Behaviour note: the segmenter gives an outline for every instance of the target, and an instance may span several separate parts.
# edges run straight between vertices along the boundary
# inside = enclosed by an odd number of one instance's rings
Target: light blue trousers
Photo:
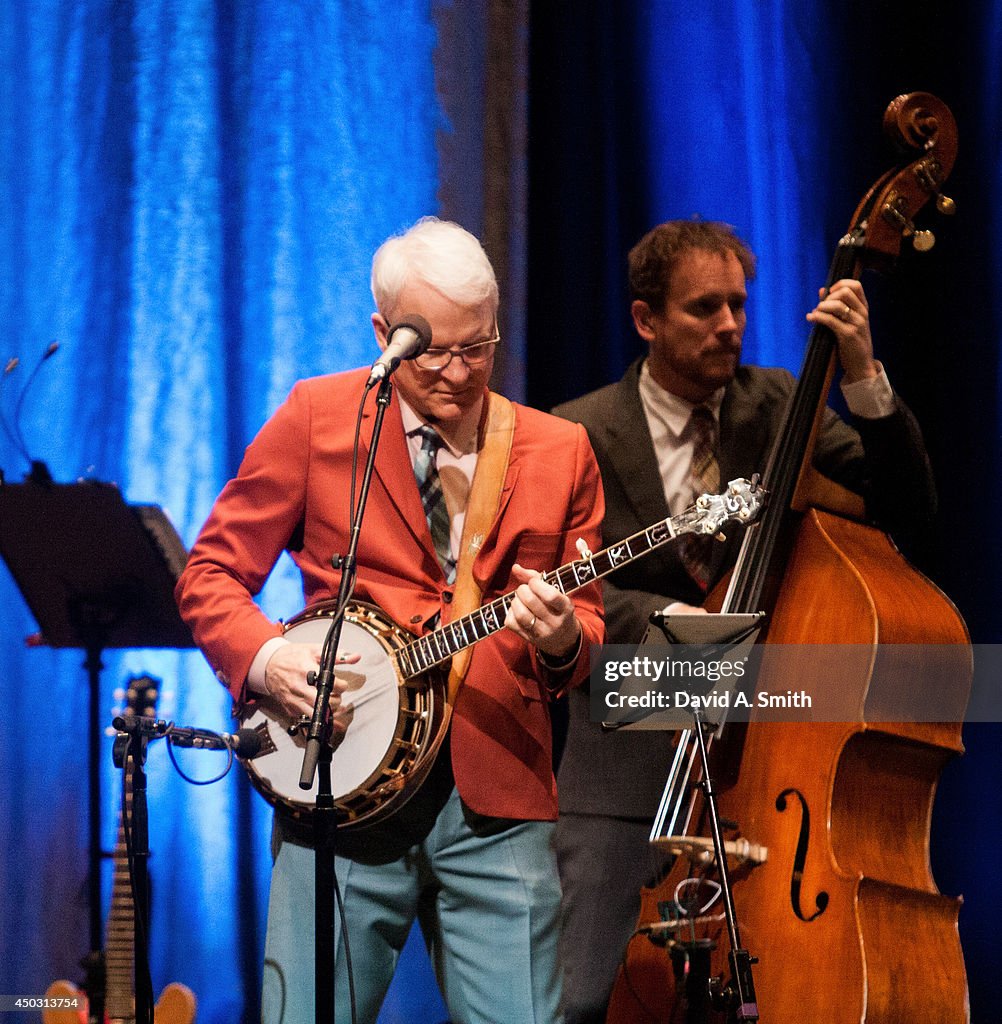
[[[524,822],[494,836],[477,837],[465,822],[459,797],[454,788],[425,841],[391,864],[371,866],[337,857],[335,869],[345,906],[359,1024],[374,1024],[414,918],[419,919],[452,1024],[556,1024],[561,982],[557,964],[560,888],[551,842],[554,825],[547,822]],[[265,957],[262,1024],[312,1024],[314,1018],[313,851],[284,841],[273,865]],[[336,1021],[340,1024],[351,1022],[341,921],[336,924]]]

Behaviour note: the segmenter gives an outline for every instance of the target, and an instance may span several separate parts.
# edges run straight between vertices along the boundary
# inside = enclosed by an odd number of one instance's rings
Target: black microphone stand
[[[134,932],[135,1021],[139,1024],[154,1024],[154,1004],[149,961],[149,939],[150,901],[148,868],[149,842],[147,787],[145,764],[148,739],[164,735],[157,722],[148,718],[130,718],[116,718],[114,725],[121,731],[112,748],[115,767],[126,769],[128,778],[122,790],[131,794],[129,822],[123,821],[123,826],[127,825],[128,855],[132,887]]]
[[[122,824],[127,846],[129,875],[133,910],[133,940],[134,1014],[130,1019],[137,1024],[155,1024],[156,1011],[149,958],[149,928],[151,904],[148,863],[150,858],[147,783],[145,768],[147,746],[152,739],[170,738],[173,728],[172,723],[146,716],[126,714],[114,718],[112,724],[117,731],[113,746],[113,761],[116,767],[124,770]],[[178,731],[183,738],[178,745],[207,749],[232,749],[232,740],[208,730],[183,728]]]
[[[720,978],[710,979],[710,1001],[716,1008],[725,1010],[732,1021],[758,1021],[759,1017],[752,974],[752,965],[758,961],[741,944],[738,922],[733,900],[726,850],[721,828],[704,731],[707,725],[701,708],[697,705],[691,710],[704,778],[699,784],[704,793],[719,877],[730,946],[729,958],[731,977],[726,986]]]
[[[315,850],[315,1024],[335,1024],[335,867],[337,814],[333,797],[331,771],[333,750],[330,744],[329,702],[334,682],[334,668],[343,625],[345,607],[354,587],[357,549],[383,419],[391,398],[392,384],[388,373],[380,381],[375,419],[347,552],[340,561],[341,573],[336,615],[332,619],[324,645],[318,671],[309,675],[317,690],[313,714],[309,726],[302,770],[299,785],[304,790],[312,790],[315,774],[319,780],[313,823]]]

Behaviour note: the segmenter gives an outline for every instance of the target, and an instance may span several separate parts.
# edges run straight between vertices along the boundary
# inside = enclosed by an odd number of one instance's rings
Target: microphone
[[[35,365],[23,387],[16,403],[14,415],[14,427],[20,449],[29,463],[32,462],[21,428],[21,420],[25,399],[31,387],[45,362],[57,352],[60,347],[59,341],[53,341],[47,347]]]
[[[224,733],[220,734],[208,730],[184,727],[173,727],[167,734],[168,739],[174,746],[203,749],[230,750],[239,757],[249,759],[258,755],[262,748],[262,739],[254,729],[246,728],[241,729],[235,734]]]
[[[373,364],[368,381],[367,386],[371,386],[395,371],[401,361],[412,359],[426,351],[432,345],[432,329],[424,317],[410,313],[389,328],[387,347]]]
[[[31,478],[40,483],[52,483],[52,478],[45,464],[32,459],[27,445],[25,441],[21,423],[25,400],[44,363],[60,349],[59,341],[53,341],[46,348],[29,375],[17,399],[14,409],[13,427],[8,421],[0,407],[0,425],[9,439],[31,468]],[[14,356],[6,364],[2,372],[4,380],[18,367],[20,360]]]

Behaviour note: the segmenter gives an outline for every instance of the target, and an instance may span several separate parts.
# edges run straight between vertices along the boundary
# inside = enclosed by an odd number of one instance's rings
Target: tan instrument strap
[[[507,471],[514,429],[515,411],[511,402],[503,396],[490,392],[482,447],[479,451],[468,503],[457,566],[451,620],[456,620],[480,607],[482,593],[473,576],[472,567],[476,555],[496,516]],[[446,697],[449,705],[453,705],[471,660],[472,648],[468,647],[452,658]]]

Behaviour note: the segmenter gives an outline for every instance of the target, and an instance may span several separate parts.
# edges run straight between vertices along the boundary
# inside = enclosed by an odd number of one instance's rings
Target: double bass
[[[886,534],[866,523],[861,499],[817,475],[810,458],[834,371],[835,339],[829,330],[815,326],[784,424],[763,474],[769,502],[758,523],[749,528],[724,594],[710,594],[710,610],[766,613],[762,640],[768,645],[838,645],[852,666],[840,665],[837,721],[791,722],[760,721],[725,724],[712,739],[709,750],[741,943],[752,959],[756,1007],[738,1012],[729,975],[729,938],[721,910],[719,877],[708,836],[707,808],[692,731],[680,735],[665,800],[674,827],[658,842],[677,856],[663,881],[642,893],[639,930],[630,942],[611,997],[606,1024],[674,1024],[759,1018],[775,1024],[963,1024],[969,1020],[966,977],[957,924],[960,900],[939,894],[928,859],[932,801],[943,765],[963,751],[959,729],[969,694],[973,666],[966,627],[949,599],[904,559]],[[939,212],[952,213],[952,202],[940,192],[956,156],[956,124],[947,106],[929,93],[911,93],[892,100],[884,115],[884,129],[905,156],[867,191],[834,255],[827,284],[893,262],[905,237],[922,251],[932,236],[915,228],[915,214],[934,197]],[[916,686],[935,686],[943,721],[887,721],[887,710],[901,707]],[[787,683],[823,695],[832,664],[808,654],[789,681],[758,680],[774,692]]]

